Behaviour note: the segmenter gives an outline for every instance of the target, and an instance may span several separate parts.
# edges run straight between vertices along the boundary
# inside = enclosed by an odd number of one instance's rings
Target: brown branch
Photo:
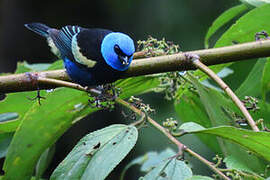
[[[243,114],[250,126],[254,131],[258,132],[259,130],[259,129],[256,124],[252,117],[249,113],[248,111],[243,104],[230,88],[224,81],[220,78],[209,68],[202,63],[197,59],[198,60],[194,60],[193,63],[195,66],[205,73],[215,81],[226,93],[232,100],[240,110]]]
[[[205,73],[217,83],[226,93],[232,100],[240,110],[243,114],[250,126],[254,131],[258,132],[259,130],[259,129],[256,124],[252,117],[249,113],[248,111],[243,104],[230,88],[224,81],[220,78],[209,68],[200,61],[198,56],[194,55],[196,56],[196,58],[191,60],[194,65],[199,69]],[[186,55],[189,56],[191,55]]]
[[[263,57],[270,56],[270,40],[261,40],[261,41],[239,44],[225,47],[192,51],[186,53],[199,55],[201,59],[201,62],[208,66],[218,64],[246,60],[252,58]],[[178,53],[178,54],[155,57],[145,58],[134,60],[131,65],[129,69],[123,74],[123,78],[142,75],[150,74],[173,71],[179,71],[197,69],[190,61],[186,61],[185,53]],[[16,74],[14,75],[0,76],[0,93],[5,93],[36,90],[37,86],[33,81],[27,74]],[[60,80],[71,81],[64,70],[56,70],[54,71],[50,71],[38,72],[31,75],[45,78],[58,79]],[[40,89],[49,89],[56,87],[51,85],[40,83],[39,86]],[[145,52],[138,52],[135,57],[144,56]]]
[[[260,41],[252,42],[223,47],[217,48],[207,49],[192,51],[170,55],[149,58],[145,58],[137,60],[132,63],[130,68],[125,73],[124,77],[128,77],[135,76],[150,74],[165,72],[173,71],[177,71],[192,70],[197,68],[193,64],[186,61],[185,53],[192,54],[196,54],[201,57],[201,62],[208,66],[212,65],[221,64],[238,61],[241,61],[254,58],[270,56],[270,40],[262,40]]]

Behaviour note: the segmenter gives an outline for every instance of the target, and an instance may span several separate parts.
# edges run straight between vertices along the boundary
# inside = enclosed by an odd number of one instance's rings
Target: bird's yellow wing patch
[[[49,36],[47,39],[47,40],[49,47],[50,45],[51,51],[51,52],[57,56],[58,57],[62,56],[61,55],[60,51],[58,49],[55,45],[53,41]]]
[[[76,34],[74,37],[73,35],[72,42],[72,52],[75,59],[78,63],[85,65],[90,68],[94,67],[97,62],[93,60],[89,59],[83,55],[80,51],[80,47],[78,46],[77,41]]]

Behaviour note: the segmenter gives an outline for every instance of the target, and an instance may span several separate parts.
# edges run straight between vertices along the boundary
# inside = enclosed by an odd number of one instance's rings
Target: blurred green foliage
[[[185,122],[193,122],[186,131],[199,136],[181,137],[181,141],[203,156],[208,154],[210,159],[215,152],[225,160],[216,164],[233,178],[241,177],[245,179],[263,179],[270,175],[266,169],[269,162],[269,132],[263,132],[256,133],[249,130],[241,113],[227,96],[219,90],[206,86],[203,81],[208,77],[197,70],[183,77],[179,76],[165,75],[171,82],[183,78],[176,91],[177,96],[171,101],[163,100],[164,95],[168,89],[163,87],[160,83],[160,76],[144,76],[119,80],[114,84],[123,91],[119,97],[123,99],[136,95],[142,95],[143,102],[147,102],[158,112],[151,117],[161,123],[171,117],[178,122],[178,126]],[[203,48],[203,42],[209,42],[210,46],[217,47],[231,45],[235,42],[240,43],[253,41],[255,33],[264,30],[270,32],[269,16],[270,5],[265,5],[251,9],[245,5],[241,5],[233,7],[222,14],[220,9],[205,9],[210,5],[210,1],[198,5],[198,1],[176,1],[169,1],[109,1],[105,3],[112,12],[107,12],[116,20],[106,24],[113,29],[125,29],[140,39],[146,39],[147,34],[157,37],[165,37],[180,45],[185,44],[183,50]],[[28,101],[26,97],[34,97],[36,92],[29,92],[8,94],[6,98],[0,102],[0,143],[1,157],[6,156],[4,167],[5,175],[4,179],[30,179],[41,155],[46,167],[49,162],[43,159],[49,156],[43,154],[70,128],[83,118],[101,109],[89,107],[89,96],[84,92],[66,88],[59,88],[51,92],[41,91],[46,98],[40,107],[36,101]],[[160,178],[183,179],[212,179],[195,174],[209,175],[209,171],[202,171],[205,164],[196,165],[189,156],[185,159],[191,163],[191,165],[172,157],[177,153],[172,150],[174,146],[167,143],[168,139],[160,135],[158,131],[152,128],[140,128],[137,136],[137,130],[134,126],[120,125],[115,125],[90,133],[81,140],[53,173],[52,179],[61,179],[61,177],[87,179],[87,175],[94,173],[103,173],[97,178],[104,179],[114,168],[131,150],[135,144],[136,156],[143,155],[136,159],[127,165],[125,177],[130,177],[146,179]],[[269,63],[266,58],[252,60],[248,63],[243,62],[218,65],[211,67],[216,73],[226,67],[232,69],[233,73],[225,78],[226,82],[235,89],[237,94],[242,100],[246,100],[244,96],[252,96],[256,101],[251,113],[255,120],[261,119],[259,126],[262,130],[268,131],[270,107],[268,99],[269,91]],[[16,73],[34,71],[58,69],[62,67],[61,60],[51,64],[38,64],[18,63]],[[209,14],[218,11],[221,16],[211,25],[203,22],[200,16]],[[140,164],[142,172],[137,171],[129,173],[135,164]],[[128,125],[131,121],[126,115],[121,123]],[[205,37],[205,29],[210,26],[210,33]],[[213,22],[215,17],[207,18],[207,22]],[[96,119],[92,119],[88,123],[90,127]],[[159,89],[159,94],[150,93]],[[184,14],[191,6],[193,10]],[[228,7],[238,2],[232,1]],[[191,29],[187,28],[190,24],[194,25]],[[122,19],[121,26],[117,19]],[[103,157],[106,161],[99,161]],[[156,150],[163,151],[157,154]],[[180,11],[183,16],[178,16]]]

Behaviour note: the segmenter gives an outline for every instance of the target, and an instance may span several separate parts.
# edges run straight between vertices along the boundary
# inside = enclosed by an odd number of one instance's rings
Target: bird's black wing
[[[90,29],[84,28],[77,26],[65,26],[60,30],[50,29],[49,34],[53,42],[53,43],[60,52],[62,58],[67,58],[72,61],[80,65],[90,68],[94,67],[98,60],[102,60],[101,49],[101,44],[103,39],[107,34],[111,32],[111,31],[103,29]]]
[[[97,61],[102,59],[103,58],[101,52],[101,44],[103,40],[106,35],[112,32],[112,31],[104,29],[83,29],[77,36],[77,44],[80,49],[80,51],[84,57],[85,56],[88,59],[95,60]]]
[[[111,31],[103,29],[90,29],[83,28],[81,31],[72,38],[72,52],[76,63],[78,63],[89,68],[93,68],[97,63],[98,62],[103,62],[102,60],[103,58],[101,52],[101,45],[102,41],[107,34],[111,32]]]
[[[82,28],[78,26],[74,26],[68,25],[69,26],[65,26],[59,30],[55,29],[50,29],[49,32],[49,37],[50,37],[52,41],[51,43],[49,38],[48,42],[49,40],[49,44],[52,43],[50,46],[52,47],[52,51],[54,51],[53,48],[54,45],[60,53],[60,56],[63,58],[67,57],[69,59],[73,61],[75,61],[72,51],[72,41],[73,37],[77,35],[82,29]]]

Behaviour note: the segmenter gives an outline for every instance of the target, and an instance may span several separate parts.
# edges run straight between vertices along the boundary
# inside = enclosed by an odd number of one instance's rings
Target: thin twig
[[[236,174],[236,173],[242,176],[244,177],[242,178],[254,179],[256,180],[265,179],[260,176],[254,173],[250,173],[250,174],[243,171],[239,171],[234,169],[221,169],[219,170],[225,173],[226,171],[226,173],[231,172],[232,174]]]
[[[243,104],[239,99],[229,87],[224,81],[220,78],[209,68],[205,65],[198,59],[193,59],[192,62],[196,67],[205,73],[215,81],[226,93],[232,100],[241,111],[245,117],[250,126],[253,130],[257,132],[260,131],[252,117],[249,113],[248,111]]]
[[[55,79],[45,78],[37,77],[39,78],[37,80],[39,84],[53,84],[58,87],[66,87],[79,90],[82,91],[84,91],[90,93],[94,95],[99,95],[100,93],[99,91],[94,88],[92,88],[84,87],[78,84],[70,82]]]
[[[54,84],[59,87],[68,87],[74,89],[80,90],[81,91],[85,91],[88,89],[78,84],[70,82],[54,79],[46,78],[38,77],[37,80],[39,84]]]
[[[224,179],[229,180],[231,179],[229,178],[216,167],[214,166],[216,165],[212,165],[214,164],[210,162],[195,152],[190,149],[189,150],[188,148],[184,150],[189,153],[192,156],[196,158],[206,165],[215,172],[221,177]]]
[[[178,147],[178,151],[179,151],[178,155],[182,155],[182,152],[183,150],[187,152],[191,155],[199,160],[206,165],[215,172],[222,178],[226,180],[230,180],[230,178],[229,178],[225,175],[217,168],[210,162],[198,154],[194,152],[179,141],[173,136],[172,135],[167,129],[163,127],[151,118],[148,115],[147,117],[147,121],[157,129],[161,132],[173,143]],[[136,113],[137,114],[141,116],[145,115],[144,114],[143,112],[127,102],[119,98],[117,98],[116,101],[119,105],[120,104]]]
[[[137,126],[145,122],[146,117],[144,113],[143,117],[142,115],[141,118],[133,123],[131,123],[131,125],[136,126]]]
[[[169,140],[178,146],[179,152],[184,148],[184,145],[181,143],[174,137],[170,134],[168,130],[167,130],[157,123],[152,119],[149,117],[147,117],[148,122],[153,125],[160,131],[169,138]],[[144,113],[140,110],[133,106],[127,102],[119,98],[116,98],[115,100],[117,103],[122,105],[127,108],[131,110],[140,116],[144,116]]]

